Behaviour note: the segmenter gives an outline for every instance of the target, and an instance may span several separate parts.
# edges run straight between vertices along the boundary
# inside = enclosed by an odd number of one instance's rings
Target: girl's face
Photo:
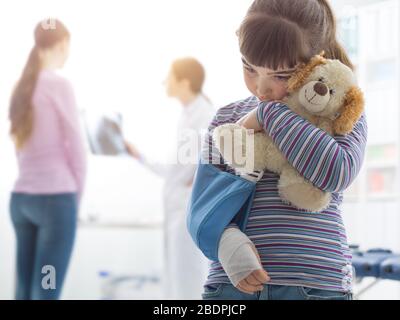
[[[255,66],[247,62],[245,58],[242,58],[243,67],[244,75],[244,79],[247,87],[252,94],[256,96],[259,100],[263,101],[270,100],[280,100],[284,98],[287,94],[287,82],[290,76],[294,69],[288,69],[272,70],[267,68]]]

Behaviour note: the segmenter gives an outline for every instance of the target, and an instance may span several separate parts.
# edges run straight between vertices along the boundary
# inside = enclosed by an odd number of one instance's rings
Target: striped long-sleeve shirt
[[[367,125],[364,113],[349,135],[332,137],[322,130],[314,126],[293,112],[282,103],[260,103],[256,96],[222,107],[217,113],[209,128],[202,155],[204,161],[212,163],[220,169],[235,174],[234,170],[226,164],[212,142],[212,132],[216,127],[226,123],[234,123],[258,106],[258,119],[266,132],[297,171],[318,188],[332,193],[332,200],[327,209],[319,213],[310,213],[283,202],[278,193],[279,176],[268,170],[257,184],[255,196],[251,208],[245,233],[254,243],[259,253],[264,268],[271,278],[269,284],[307,287],[346,292],[351,291],[352,278],[351,255],[348,245],[340,207],[343,197],[342,192],[354,181],[362,165],[367,137]],[[212,262],[206,284],[221,283],[231,283],[219,262]]]

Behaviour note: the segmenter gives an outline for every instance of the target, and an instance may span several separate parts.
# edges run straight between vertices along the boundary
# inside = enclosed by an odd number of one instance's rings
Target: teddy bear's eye
[[[330,92],[331,96],[332,95],[336,93],[336,90],[335,89],[331,89]]]
[[[320,82],[324,82],[326,80],[322,77],[317,80]]]

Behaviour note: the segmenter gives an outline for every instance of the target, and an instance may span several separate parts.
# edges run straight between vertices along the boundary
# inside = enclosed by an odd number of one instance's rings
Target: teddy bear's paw
[[[296,183],[289,185],[283,186],[279,186],[279,192],[281,197],[285,202],[289,202],[298,208],[312,212],[320,212],[327,208],[331,201],[331,194],[327,192],[322,191],[317,188],[310,183],[305,182],[303,183]]]

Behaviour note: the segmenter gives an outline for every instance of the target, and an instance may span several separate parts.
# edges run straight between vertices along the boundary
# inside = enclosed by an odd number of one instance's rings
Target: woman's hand
[[[260,132],[263,131],[263,127],[260,125],[257,119],[257,116],[258,108],[256,108],[238,121],[237,123],[247,129],[252,129],[256,132]]]
[[[141,158],[141,154],[140,153],[135,146],[131,143],[127,141],[125,141],[125,146],[127,151],[129,155],[138,160]]]
[[[264,284],[271,280],[270,279],[267,272],[263,269],[253,271],[249,276],[239,282],[236,288],[242,292],[249,294],[252,294],[258,291],[262,291],[264,288]],[[257,250],[253,245],[252,248],[258,259],[261,266],[261,260]]]

